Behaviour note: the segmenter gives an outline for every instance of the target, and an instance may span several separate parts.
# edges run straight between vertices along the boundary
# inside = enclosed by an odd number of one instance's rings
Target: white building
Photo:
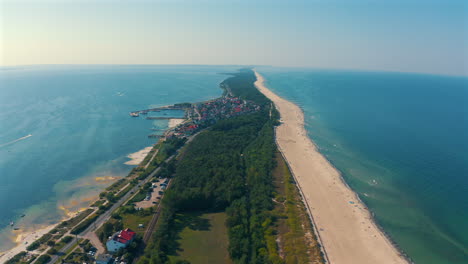
[[[110,238],[107,242],[106,245],[108,251],[111,252],[116,252],[120,249],[126,247],[133,241],[136,234],[135,232],[127,228],[127,229],[119,231],[112,236]]]

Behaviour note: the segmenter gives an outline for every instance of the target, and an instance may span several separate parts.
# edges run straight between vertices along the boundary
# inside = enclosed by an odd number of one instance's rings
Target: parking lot
[[[138,208],[148,208],[155,205],[160,202],[161,195],[160,192],[164,192],[167,185],[167,183],[169,179],[165,178],[161,178],[158,182],[154,182],[153,185],[154,187],[152,188],[153,192],[152,192],[142,201],[135,203],[135,207]]]

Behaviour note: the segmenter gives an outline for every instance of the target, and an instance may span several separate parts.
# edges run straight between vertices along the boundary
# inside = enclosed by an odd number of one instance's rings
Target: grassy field
[[[145,230],[146,230],[147,226],[151,219],[153,215],[153,214],[146,215],[130,214],[126,214],[122,216],[122,219],[124,228],[129,228],[139,234],[143,235]],[[139,228],[138,225],[143,223],[144,227],[145,228]]]
[[[187,260],[194,264],[219,263],[231,263],[227,249],[228,243],[227,230],[225,226],[226,217],[226,213],[207,213],[203,214],[199,213],[186,213],[177,215],[177,220],[178,229],[180,229],[177,253],[171,256],[170,255],[171,260]]]
[[[121,222],[121,226],[125,229],[125,228],[129,228],[134,231],[139,235],[143,236],[148,224],[153,216],[151,209],[146,209],[146,211],[142,211],[138,212],[121,214],[121,220],[113,219],[115,218],[111,218],[106,222],[111,224],[115,226]],[[104,244],[107,239],[107,236],[101,234],[104,230],[104,224],[95,232]],[[143,228],[138,228],[139,224],[143,224]],[[118,232],[120,230],[113,230]]]

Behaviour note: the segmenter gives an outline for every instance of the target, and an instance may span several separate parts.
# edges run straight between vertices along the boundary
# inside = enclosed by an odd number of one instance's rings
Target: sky
[[[0,65],[67,64],[203,64],[266,65],[290,67],[414,72],[468,76],[468,1],[454,0],[253,0],[186,0],[130,0],[0,0]]]

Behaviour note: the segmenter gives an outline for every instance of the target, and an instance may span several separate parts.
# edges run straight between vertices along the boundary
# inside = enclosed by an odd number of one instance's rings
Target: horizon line
[[[389,73],[405,74],[426,75],[431,75],[449,77],[455,77],[468,78],[468,70],[464,75],[444,73],[424,72],[405,71],[395,70],[366,69],[354,68],[336,68],[326,67],[322,68],[315,66],[282,66],[274,65],[252,64],[152,64],[148,63],[136,64],[132,64],[126,63],[120,64],[92,63],[88,64],[84,63],[45,63],[43,64],[29,64],[7,65],[0,65],[0,70],[3,68],[27,67],[42,66],[208,66],[228,66],[251,67],[265,67],[276,68],[299,69],[304,69],[322,71],[341,71],[346,72]]]

